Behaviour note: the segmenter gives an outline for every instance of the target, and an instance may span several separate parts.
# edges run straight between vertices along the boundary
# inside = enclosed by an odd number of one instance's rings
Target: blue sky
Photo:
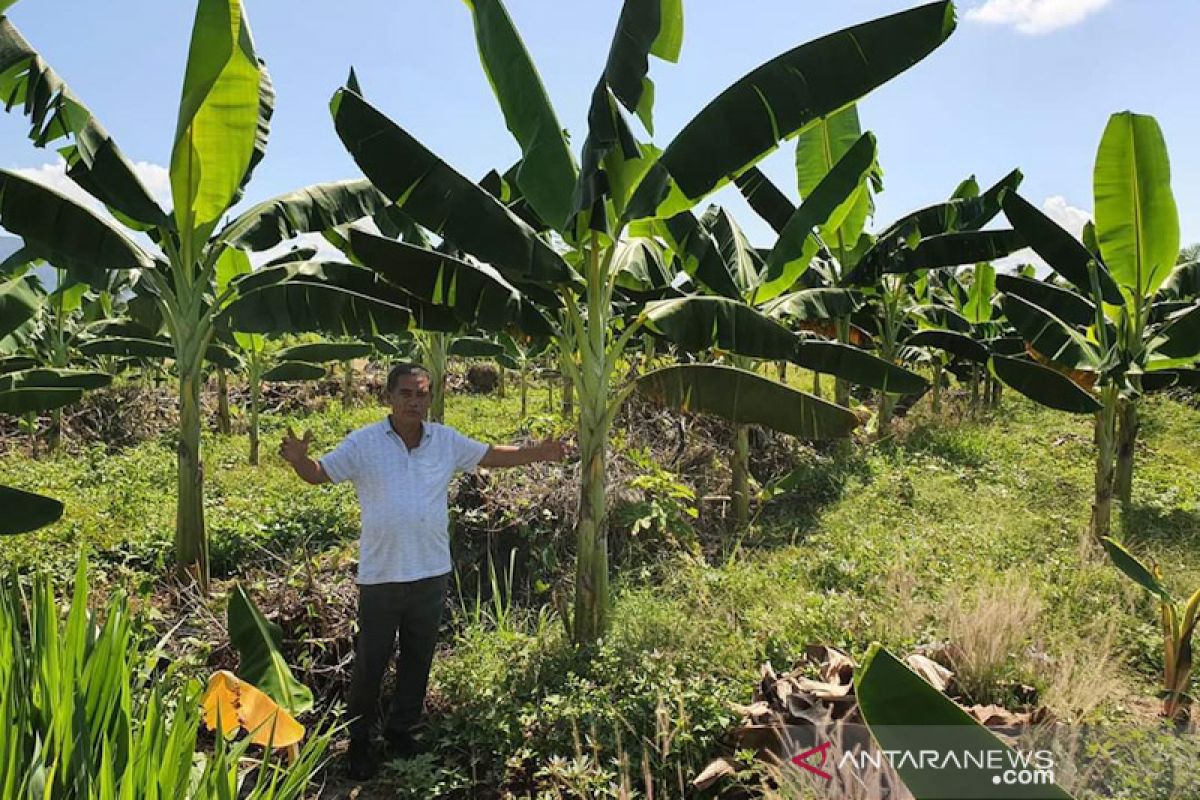
[[[959,29],[942,49],[862,102],[863,125],[878,135],[886,189],[878,199],[877,228],[907,210],[942,199],[969,173],[985,185],[1018,165],[1027,174],[1022,193],[1076,230],[1091,211],[1091,172],[1095,151],[1109,113],[1129,109],[1157,116],[1171,148],[1174,192],[1180,209],[1184,244],[1200,240],[1200,114],[1195,87],[1200,84],[1200,4],[1194,0],[961,0]],[[468,9],[458,0],[346,0],[334,5],[306,0],[246,0],[258,51],[269,63],[278,95],[271,145],[246,198],[249,203],[313,182],[360,175],[333,132],[326,104],[353,64],[368,98],[461,171],[477,178],[493,167],[508,167],[517,154],[477,60]],[[157,193],[168,196],[166,173],[194,4],[181,0],[23,0],[9,10],[9,17],[102,120]],[[662,145],[718,91],[766,59],[821,34],[917,4],[903,0],[748,0],[736,3],[685,1],[685,44],[680,64],[651,63],[657,89],[656,142]],[[540,68],[563,125],[582,143],[587,100],[603,63],[620,3],[616,0],[508,0],[508,7]],[[0,165],[28,170],[53,183],[63,182],[53,152],[34,149],[25,138],[24,118],[0,115]],[[795,197],[791,147],[787,144],[762,166]],[[732,192],[716,196],[733,209],[756,242],[769,244],[767,229]]]

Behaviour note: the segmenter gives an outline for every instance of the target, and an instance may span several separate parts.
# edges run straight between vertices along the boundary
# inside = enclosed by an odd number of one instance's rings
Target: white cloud
[[[37,167],[21,168],[13,168],[13,172],[49,187],[99,212],[105,211],[103,205],[80,187],[66,173],[66,162],[60,158],[54,163],[47,163]],[[145,161],[133,163],[134,171],[152,196],[165,208],[170,208],[172,204],[168,169],[160,165]]]
[[[1064,196],[1059,195],[1046,198],[1041,209],[1046,215],[1078,239],[1082,239],[1082,232],[1086,223],[1092,220],[1091,212],[1070,205]],[[1033,264],[1039,277],[1044,277],[1051,271],[1047,263],[1032,250],[1027,248],[995,262],[996,269],[1007,272],[1014,272],[1020,265]]]
[[[1087,17],[1109,5],[1112,0],[987,0],[981,5],[967,10],[966,17],[970,21],[1013,26],[1021,33],[1029,35],[1043,34],[1080,23]]]
[[[346,261],[346,256],[331,244],[319,233],[306,233],[281,243],[270,249],[259,253],[250,253],[251,262],[256,268],[269,261],[285,254],[294,248],[301,248],[312,247],[317,251],[311,260],[324,261]]]
[[[1092,214],[1085,210],[1071,206],[1063,195],[1048,197],[1043,203],[1042,211],[1057,223],[1077,238],[1082,238],[1082,234],[1085,224],[1092,220]]]

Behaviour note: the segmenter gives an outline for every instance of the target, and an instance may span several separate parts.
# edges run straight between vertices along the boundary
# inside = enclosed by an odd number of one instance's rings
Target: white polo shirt
[[[490,447],[443,424],[424,422],[421,443],[411,452],[386,419],[353,432],[319,462],[333,483],[353,482],[362,509],[358,585],[414,581],[452,571],[449,543],[448,487],[455,470],[473,471]]]

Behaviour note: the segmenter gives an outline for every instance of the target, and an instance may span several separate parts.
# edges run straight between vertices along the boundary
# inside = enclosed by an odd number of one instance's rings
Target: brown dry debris
[[[806,648],[805,660],[780,676],[768,662],[762,666],[762,676],[748,705],[734,704],[732,708],[742,716],[742,722],[723,736],[722,745],[730,755],[737,750],[754,750],[758,759],[775,764],[786,762],[797,749],[814,743],[820,732],[832,725],[864,725],[854,694],[854,672],[858,665],[844,652],[829,646],[817,645]],[[952,699],[981,724],[1002,735],[1051,721],[1051,713],[1042,706],[1030,712],[1014,712],[999,706],[963,705],[957,697],[953,671],[933,658],[938,651],[925,654],[913,653],[904,658],[905,664],[934,687]],[[705,789],[737,771],[734,761],[728,755],[712,760],[691,782],[696,789]],[[863,729],[842,728],[843,743],[868,745]],[[820,679],[809,677],[815,669]]]

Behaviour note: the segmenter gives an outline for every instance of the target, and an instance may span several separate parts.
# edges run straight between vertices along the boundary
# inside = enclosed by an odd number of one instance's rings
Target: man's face
[[[388,394],[388,398],[394,418],[399,421],[422,421],[430,408],[431,398],[429,379],[423,372],[399,376],[394,387]]]

